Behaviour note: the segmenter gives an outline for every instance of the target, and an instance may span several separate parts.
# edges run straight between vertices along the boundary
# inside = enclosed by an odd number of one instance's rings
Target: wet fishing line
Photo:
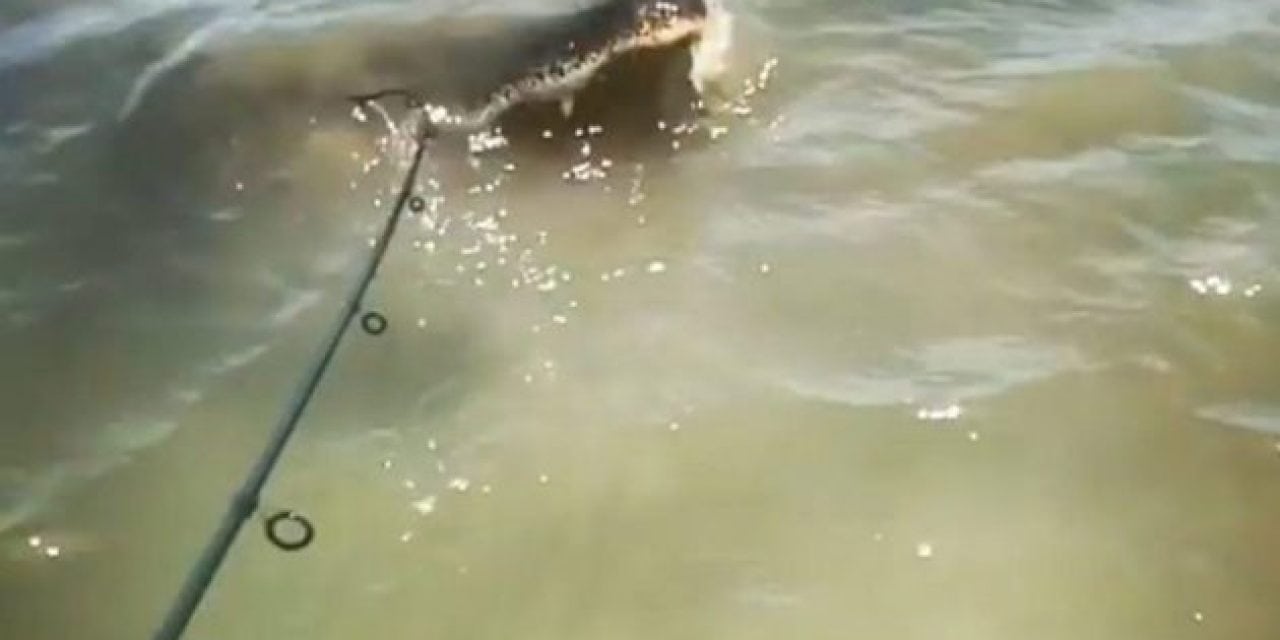
[[[339,316],[313,363],[306,372],[265,447],[232,500],[217,529],[188,575],[171,607],[153,638],[157,640],[176,640],[182,636],[245,522],[258,510],[262,491],[326,372],[352,320],[360,313],[363,299],[385,255],[406,206],[416,210],[421,206],[410,202],[414,183],[425,155],[426,140],[434,136],[434,128],[424,121],[422,131],[415,138],[414,152],[393,207],[359,277],[350,291]],[[314,538],[314,528],[304,517],[291,511],[280,511],[264,521],[268,538],[282,550],[293,551],[305,547]],[[361,317],[361,327],[370,335],[379,335],[388,327],[386,317],[370,310]],[[292,541],[282,538],[276,527],[283,522],[291,522],[302,528],[302,536]],[[367,106],[368,98],[354,98],[359,107]]]

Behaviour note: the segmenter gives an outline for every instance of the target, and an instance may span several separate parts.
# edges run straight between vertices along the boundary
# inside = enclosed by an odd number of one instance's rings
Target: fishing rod
[[[313,362],[304,375],[265,447],[232,499],[217,529],[192,568],[160,626],[153,636],[154,640],[178,640],[182,636],[245,522],[258,510],[261,491],[272,473],[327,370],[352,320],[361,312],[363,299],[386,253],[406,206],[418,210],[422,208],[420,200],[411,201],[414,182],[425,155],[426,141],[436,135],[434,127],[424,118],[415,142],[412,158],[391,211],[361,273],[349,292],[337,319]],[[265,519],[266,534],[272,543],[286,551],[298,550],[308,545],[314,537],[314,528],[306,518],[292,511],[280,511]],[[377,336],[387,329],[387,319],[375,311],[368,311],[361,317],[360,324],[366,332]],[[302,529],[300,537],[290,540],[280,534],[276,527],[285,522],[291,522]],[[373,98],[363,96],[352,98],[359,107],[367,106]]]

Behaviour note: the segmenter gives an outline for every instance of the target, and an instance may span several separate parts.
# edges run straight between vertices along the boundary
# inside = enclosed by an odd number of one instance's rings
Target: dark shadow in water
[[[532,48],[528,41],[546,29],[529,29],[508,21],[477,21],[465,25],[449,19],[446,26],[354,28],[344,32],[256,45],[224,55],[207,52],[183,65],[157,83],[117,131],[113,155],[131,160],[118,165],[117,180],[129,191],[157,204],[172,204],[191,195],[191,184],[175,184],[171,178],[214,177],[231,152],[252,164],[237,169],[251,175],[269,175],[315,128],[310,119],[316,118],[322,127],[352,127],[349,96],[402,89],[433,103],[454,106],[471,104],[508,77]],[[504,115],[499,124],[520,153],[543,154],[563,146],[540,136],[546,128],[561,134],[593,123],[607,130],[602,142],[613,152],[642,159],[666,145],[654,123],[661,120],[673,123],[695,119],[694,94],[687,79],[690,61],[686,42],[668,48],[630,53],[607,66],[577,97],[573,116],[566,121],[557,102],[520,105]]]
[[[316,276],[315,258],[351,236],[352,218],[373,219],[373,211],[295,220],[301,208],[342,208],[325,196],[345,192],[346,184],[307,184],[317,176],[281,172],[299,154],[312,152],[306,141],[320,131],[345,131],[353,140],[368,139],[370,128],[352,122],[347,95],[386,86],[411,85],[440,96],[467,95],[482,79],[520,62],[509,57],[529,44],[518,20],[400,26],[360,25],[317,35],[275,37],[269,42],[234,43],[195,56],[160,76],[136,107],[118,122],[107,106],[64,113],[56,110],[98,90],[86,81],[91,70],[114,77],[117,98],[154,55],[161,23],[144,25],[146,33],[110,53],[122,58],[94,64],[92,45],[67,54],[71,57],[4,77],[15,93],[0,97],[0,112],[19,119],[42,115],[41,124],[92,119],[95,128],[33,161],[57,177],[55,182],[0,193],[0,208],[24,215],[5,231],[33,236],[32,246],[0,255],[1,285],[49,297],[48,304],[24,298],[14,308],[32,309],[33,321],[2,327],[0,349],[11,364],[0,400],[13,424],[0,462],[20,469],[76,451],[80,436],[160,402],[185,371],[232,346],[262,342],[281,329],[261,326],[279,303],[280,290],[252,283],[223,283],[227,260],[244,260],[288,286],[334,289],[343,276]],[[563,142],[575,128],[598,125],[608,132],[592,143],[618,160],[663,158],[667,142],[654,125],[661,118],[673,123],[693,117],[685,48],[630,54],[609,67],[579,96],[574,117],[565,121],[556,103],[515,108],[500,122],[522,167],[553,166],[555,174],[578,149]],[[236,227],[217,227],[208,215],[228,200],[235,176],[251,176],[255,182],[250,207],[271,220],[248,220]],[[446,368],[469,378],[465,364],[485,357],[465,335],[443,337],[457,359]],[[417,362],[408,362],[393,383],[407,396],[431,381],[411,377]],[[439,144],[440,151],[465,158],[455,135]],[[407,351],[445,360],[434,343]],[[250,242],[263,251],[226,250],[228,242]],[[289,321],[290,335],[315,329]],[[348,148],[325,147],[345,162]],[[358,365],[385,372],[388,362]],[[545,128],[558,133],[551,142],[540,137]],[[272,242],[288,242],[283,251],[272,251]]]

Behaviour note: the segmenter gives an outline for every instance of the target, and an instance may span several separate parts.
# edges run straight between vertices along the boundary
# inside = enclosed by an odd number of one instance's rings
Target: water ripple
[[[1087,368],[1086,360],[1073,348],[1006,336],[948,340],[924,346],[901,356],[892,364],[875,368],[861,368],[855,372],[792,372],[784,375],[782,383],[797,395],[858,407],[880,407],[942,401],[965,401],[996,396],[1067,371]]]
[[[1202,418],[1228,426],[1271,435],[1280,435],[1280,406],[1273,404],[1249,403],[1215,405],[1204,407],[1197,411],[1197,415]]]

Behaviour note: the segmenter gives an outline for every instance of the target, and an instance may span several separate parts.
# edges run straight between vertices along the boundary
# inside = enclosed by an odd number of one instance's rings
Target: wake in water
[[[550,129],[559,141],[578,129],[607,128],[610,146],[641,153],[671,144],[658,123],[695,125],[709,115],[727,112],[743,118],[751,114],[742,93],[729,78],[735,21],[720,0],[610,0],[574,12],[555,16],[442,15],[391,22],[384,18],[352,20],[304,32],[264,27],[259,34],[183,41],[179,54],[150,69],[128,94],[116,143],[119,155],[154,158],[157,174],[202,177],[223,170],[229,139],[235,153],[256,163],[255,172],[271,173],[297,155],[298,145],[325,135],[331,141],[354,97],[360,118],[393,110],[396,131],[413,139],[424,132],[472,134],[496,128],[511,142],[528,141],[527,150],[557,152],[543,134]],[[156,195],[155,182],[134,166],[117,178],[131,192]],[[702,131],[715,137],[722,128],[707,122]],[[153,140],[168,141],[160,149]]]
[[[472,132],[490,127],[508,110],[526,103],[556,102],[566,120],[573,115],[577,94],[584,90],[598,72],[627,54],[670,47],[686,47],[690,53],[688,79],[701,107],[704,93],[715,88],[725,71],[725,57],[731,42],[731,17],[717,0],[610,0],[539,25],[533,37],[512,51],[512,59],[499,65],[493,86],[468,87],[460,105],[439,104],[431,97],[403,88],[386,89],[353,98],[362,104],[391,95],[403,96],[413,106],[422,106],[429,130],[460,130]]]

